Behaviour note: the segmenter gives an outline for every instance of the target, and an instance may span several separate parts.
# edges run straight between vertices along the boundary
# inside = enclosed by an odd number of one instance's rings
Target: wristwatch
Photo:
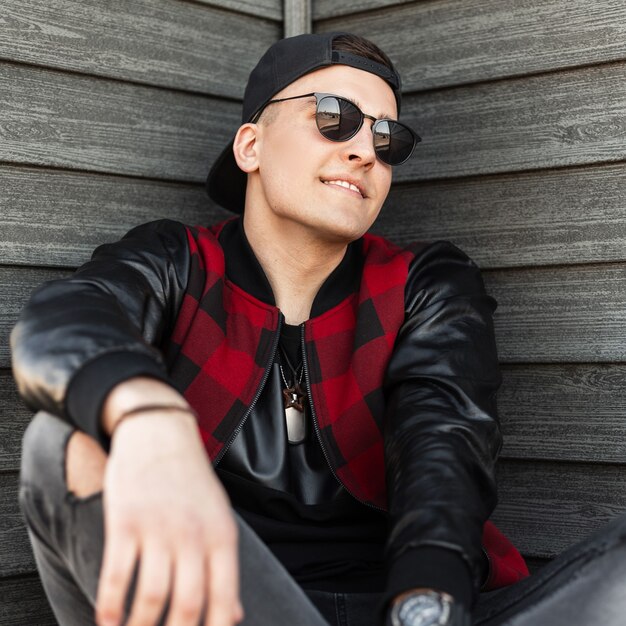
[[[432,590],[421,590],[406,593],[395,601],[392,606],[389,614],[391,626],[470,626],[470,617],[464,607],[456,602],[449,594]]]

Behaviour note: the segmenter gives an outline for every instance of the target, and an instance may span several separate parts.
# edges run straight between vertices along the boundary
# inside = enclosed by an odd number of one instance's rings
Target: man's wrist
[[[161,409],[171,411],[175,410],[180,413],[188,413],[192,416],[196,414],[182,395],[169,385],[157,379],[146,377],[135,377],[116,385],[106,397],[101,414],[101,422],[103,430],[111,437],[122,420],[133,415],[138,415],[143,412],[154,411]]]

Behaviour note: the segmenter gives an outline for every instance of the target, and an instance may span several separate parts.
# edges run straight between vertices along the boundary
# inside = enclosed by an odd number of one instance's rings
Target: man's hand
[[[228,499],[211,467],[199,436],[195,419],[189,414],[156,410],[134,415],[120,422],[115,429],[104,481],[105,544],[96,605],[97,622],[101,626],[117,625],[123,622],[125,599],[135,566],[139,560],[137,583],[127,626],[156,625],[168,599],[170,603],[166,626],[182,625],[231,626],[243,619],[243,610],[240,604],[237,550],[237,530]],[[154,396],[148,396],[144,404],[154,404]]]

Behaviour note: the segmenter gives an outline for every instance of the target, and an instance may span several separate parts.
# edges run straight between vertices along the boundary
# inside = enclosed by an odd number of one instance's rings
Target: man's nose
[[[346,154],[348,159],[353,160],[359,159],[365,164],[374,163],[376,159],[376,154],[374,149],[372,125],[373,123],[366,119],[356,135],[346,142],[344,153]]]

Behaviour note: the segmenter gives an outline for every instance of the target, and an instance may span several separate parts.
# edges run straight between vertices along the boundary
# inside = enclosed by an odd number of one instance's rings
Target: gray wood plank
[[[168,218],[191,224],[211,224],[232,215],[210,202],[203,186],[161,182],[116,176],[75,173],[64,171],[0,166],[0,258],[4,264],[75,267],[86,261],[95,247],[101,243],[118,239],[133,226],[155,219]]]
[[[0,368],[10,367],[9,336],[20,312],[34,288],[45,281],[69,275],[68,271],[22,268],[0,267],[0,293],[2,297],[0,301]]]
[[[608,65],[500,81],[409,96],[405,99],[402,118],[414,127],[423,138],[412,158],[394,171],[395,181],[405,181],[464,176],[626,160],[626,63],[614,63]]]
[[[485,273],[487,291],[497,299],[499,306],[495,316],[496,333],[500,358],[504,363],[607,362],[626,362],[626,343],[623,338],[626,325],[626,264],[608,264],[595,266],[578,266],[570,268],[545,268],[530,270],[510,270]],[[0,367],[9,367],[8,336],[23,305],[34,287],[45,280],[64,274],[59,271],[0,267],[0,293],[6,294],[0,307]]]
[[[416,0],[353,0],[341,3],[333,0],[315,0],[312,4],[313,17],[314,21],[319,21],[341,16],[348,20],[354,14],[379,9],[383,9],[387,10],[391,7],[395,7],[407,4],[416,4]]]
[[[311,8],[311,4],[310,0],[284,0],[283,4],[284,28],[284,37],[291,37],[312,32]]]
[[[166,179],[203,181],[213,160],[238,126],[239,107],[232,103],[162,90],[6,64],[0,67],[0,161],[55,166]],[[396,181],[405,181],[510,171],[626,159],[626,63],[557,74],[519,79],[408,97],[406,118],[425,136],[411,162],[397,169]]]
[[[497,397],[504,441],[501,458],[508,458],[613,463],[626,464],[626,366],[613,364],[585,365],[553,365],[505,366],[502,371],[503,384]]]
[[[417,2],[390,7],[364,0],[348,3],[315,2],[315,19],[330,12],[357,11],[367,8],[375,9],[370,12],[347,15],[315,23],[316,31],[344,30],[362,35],[377,43],[396,63],[403,79],[403,87],[406,92],[495,79],[626,59],[626,4],[620,0],[602,0],[591,3],[585,0],[559,0],[548,2],[542,0],[506,1],[495,4],[490,0],[439,0],[431,2]]]
[[[280,24],[218,9],[206,5],[172,0],[120,2],[53,0],[43,3],[34,1],[4,0],[3,5],[3,20],[0,24],[0,57],[9,60],[107,77],[241,99],[249,73],[265,50],[282,35]]]
[[[36,568],[34,558],[26,529],[18,503],[18,474],[11,473],[0,475],[0,578],[12,575],[34,572]]]
[[[504,362],[554,363],[559,362],[626,362],[626,344],[624,330],[626,326],[626,264],[606,264],[606,265],[563,267],[488,272],[484,274],[487,290],[500,303],[495,315],[496,334],[500,359]]]
[[[626,473],[621,466],[590,466],[583,464],[534,463],[506,461],[499,464],[497,471],[500,498],[500,502],[493,516],[494,521],[523,553],[535,558],[552,558],[571,545],[583,539],[626,511]]]
[[[626,366],[610,364],[588,365],[563,365],[503,366],[503,385],[497,397],[504,441],[501,458],[514,459],[553,460],[598,463],[626,463]],[[31,418],[31,413],[18,396],[10,370],[0,370],[0,471],[18,471],[22,434]]]
[[[232,136],[239,124],[241,108],[238,104],[200,96],[10,64],[0,64],[0,161],[60,167],[172,180],[204,181],[210,165]]]
[[[599,365],[553,365],[503,366],[503,383],[498,396],[498,402],[504,442],[501,458],[569,461],[626,463],[626,366],[603,364]],[[32,415],[18,397],[10,370],[0,370],[0,471],[18,471],[22,434]]]
[[[394,186],[373,230],[400,243],[421,239],[428,240],[447,239],[459,246],[483,268],[547,265],[626,260],[626,164],[591,166],[438,181]]]
[[[279,21],[283,20],[283,7],[280,0],[191,0],[199,3],[243,13]]]
[[[23,576],[5,579],[0,579],[0,596],[2,600],[0,604],[0,626],[58,626],[48,603],[41,582],[36,574],[28,576]]]
[[[15,383],[10,370],[0,368],[0,472],[13,471],[19,471],[21,450],[21,444],[23,433],[32,416],[31,412],[24,404],[18,396]]]

